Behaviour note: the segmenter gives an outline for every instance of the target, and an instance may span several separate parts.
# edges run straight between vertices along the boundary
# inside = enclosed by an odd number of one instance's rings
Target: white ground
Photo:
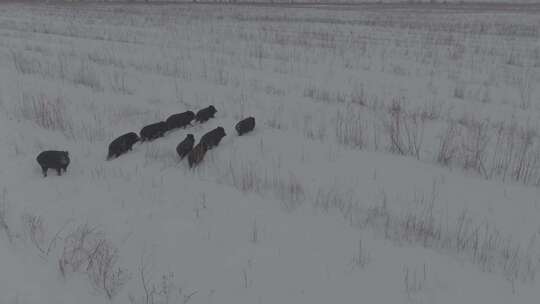
[[[539,141],[540,95],[540,16],[530,8],[508,12],[487,9],[468,14],[465,10],[333,7],[303,8],[202,5],[86,5],[82,6],[1,4],[0,17],[0,303],[312,303],[538,303],[540,282],[535,278],[540,268],[540,145]],[[109,162],[105,161],[108,143],[115,137],[178,112],[198,109],[211,104],[218,109],[217,117],[204,124],[168,133],[165,138],[134,146],[134,151]],[[209,152],[198,170],[191,170],[176,158],[175,147],[189,132],[199,137],[216,126],[223,126],[228,134],[219,146]],[[66,175],[43,178],[35,158],[41,150],[68,150],[72,159]],[[239,138],[232,129],[237,120],[253,114],[258,125],[251,134]]]

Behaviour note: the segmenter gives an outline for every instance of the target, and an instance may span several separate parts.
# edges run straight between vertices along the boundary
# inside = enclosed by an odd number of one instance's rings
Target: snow
[[[0,303],[443,303],[535,303],[538,297],[540,189],[539,94],[538,15],[519,8],[506,12],[485,6],[477,11],[371,6],[360,9],[341,6],[289,8],[280,6],[206,5],[135,5],[96,3],[78,5],[2,3],[0,19]],[[116,137],[185,110],[195,111],[212,104],[219,110],[214,120],[170,132],[155,141],[135,144],[131,152],[106,162],[108,144]],[[228,134],[193,171],[176,156],[175,146],[191,132],[197,141],[205,132],[222,125]],[[67,150],[72,160],[64,176],[51,171],[45,179],[34,157],[48,149]],[[248,116],[256,117],[256,130],[241,137],[233,129],[237,121]],[[440,149],[445,135],[450,137],[447,150]],[[439,158],[444,152],[451,156],[446,163]],[[109,257],[108,267],[98,268]]]

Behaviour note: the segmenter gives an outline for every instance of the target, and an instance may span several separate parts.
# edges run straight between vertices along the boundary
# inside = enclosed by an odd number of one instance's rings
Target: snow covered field
[[[472,12],[454,7],[353,6],[295,7],[203,5],[123,5],[119,4],[41,5],[0,3],[0,303],[145,303],[247,303],[536,303],[540,297],[540,187],[540,15],[536,6],[516,7],[510,12],[478,6]],[[212,104],[218,109],[216,118],[151,142],[136,144],[132,152],[106,162],[107,146],[116,137],[179,112],[198,109]],[[223,126],[228,134],[194,171],[178,159],[174,148],[190,132],[197,138],[216,126]],[[72,159],[66,175],[43,177],[35,158],[40,151],[68,150]],[[239,138],[233,128],[236,121],[252,114],[258,122],[255,131]]]

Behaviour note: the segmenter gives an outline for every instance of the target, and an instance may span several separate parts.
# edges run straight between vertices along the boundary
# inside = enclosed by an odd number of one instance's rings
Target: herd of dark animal
[[[192,121],[203,123],[214,117],[217,112],[214,106],[211,105],[195,113],[191,111],[170,115],[166,120],[145,126],[140,130],[140,136],[133,132],[126,133],[113,140],[109,145],[107,160],[115,158],[132,150],[133,145],[138,142],[150,141],[164,136],[166,132],[180,128],[185,128],[192,125]],[[194,134],[188,134],[176,147],[176,152],[181,160],[187,156],[190,169],[197,166],[204,158],[208,150],[217,146],[226,135],[224,127],[218,127],[203,135],[196,146]],[[62,151],[48,150],[40,153],[37,157],[37,161],[41,167],[44,176],[46,177],[48,168],[57,170],[57,174],[61,175],[62,170],[65,172],[70,162],[68,151]],[[253,130],[255,126],[255,121],[254,117],[249,117],[240,121],[235,125],[235,129],[240,137],[241,136]]]

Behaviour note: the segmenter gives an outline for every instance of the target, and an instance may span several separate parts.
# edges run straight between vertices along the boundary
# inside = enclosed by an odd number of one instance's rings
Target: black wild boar
[[[61,175],[62,169],[65,173],[70,162],[69,154],[68,151],[62,151],[48,150],[42,152],[38,155],[36,159],[40,166],[41,166],[44,177],[48,176],[47,175],[47,171],[49,168],[58,170],[56,174]]]
[[[204,122],[208,121],[210,118],[214,118],[215,114],[217,111],[213,105],[212,105],[200,110],[196,113],[195,120],[201,123]]]
[[[108,155],[107,160],[117,157],[131,150],[133,145],[140,140],[137,134],[133,132],[128,133],[124,134],[112,141],[109,146],[108,151]]]
[[[208,149],[212,149],[213,147],[218,145],[222,139],[226,135],[225,131],[223,127],[218,127],[208,132],[201,137],[200,142],[206,145]]]
[[[191,111],[186,111],[186,112],[174,114],[168,117],[166,121],[168,129],[169,130],[186,127],[187,126],[191,124],[191,122],[195,117],[195,113]]]
[[[143,141],[150,141],[160,137],[163,137],[165,133],[167,130],[167,126],[166,122],[162,121],[160,122],[148,125],[142,128],[140,132],[140,140]]]
[[[180,159],[183,159],[193,148],[195,140],[193,134],[188,134],[184,140],[177,145],[176,149],[178,156],[179,154]]]
[[[188,159],[189,167],[192,168],[200,163],[203,159],[208,149],[206,145],[204,143],[200,142],[189,152],[188,157]]]
[[[238,122],[235,126],[236,131],[237,131],[239,136],[240,136],[253,130],[255,126],[255,118],[253,117],[248,117]]]

